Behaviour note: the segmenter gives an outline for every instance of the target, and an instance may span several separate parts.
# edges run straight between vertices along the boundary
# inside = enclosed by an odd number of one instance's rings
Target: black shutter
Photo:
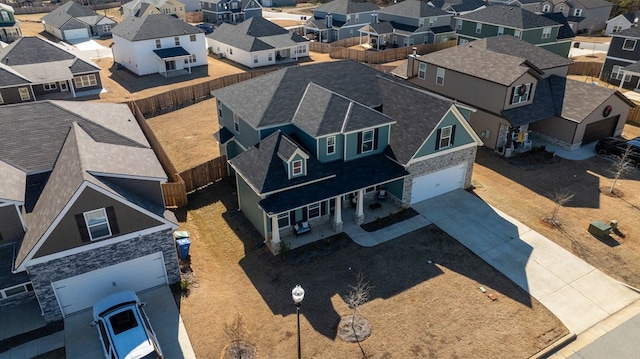
[[[110,206],[105,209],[106,211],[112,236],[118,235],[120,232],[115,213],[113,206]]]
[[[516,92],[516,87],[513,87],[511,93],[510,104],[514,104],[513,103],[514,96]]]
[[[373,149],[376,150],[377,150],[378,146],[379,130],[377,127],[374,131],[374,140]]]
[[[89,242],[90,238],[87,226],[83,214],[76,214],[75,218],[80,235],[82,242]]]
[[[453,125],[451,130],[451,134],[450,143],[452,147],[454,144],[455,135],[456,125]]]
[[[296,223],[295,216],[295,211],[290,211],[289,214],[290,225],[292,225],[292,226]]]
[[[362,151],[362,132],[360,132],[358,133],[357,150],[357,154],[360,154]]]
[[[322,203],[321,201],[320,207],[321,211],[321,215],[323,216],[327,214],[327,201],[323,201]]]
[[[436,139],[435,150],[439,150],[440,146],[440,143],[441,129],[438,129],[436,133]]]
[[[302,209],[302,222],[307,221],[308,217],[308,206],[303,208]]]

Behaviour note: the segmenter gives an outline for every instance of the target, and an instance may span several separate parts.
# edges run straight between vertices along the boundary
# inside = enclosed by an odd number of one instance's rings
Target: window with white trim
[[[441,86],[444,85],[445,73],[445,69],[443,68],[438,67],[437,69],[436,78],[436,84],[441,85]]]
[[[0,104],[4,104],[4,100],[1,93],[0,94]]]
[[[258,62],[258,55],[255,55],[254,53],[253,58],[253,63],[257,64]]]
[[[482,23],[477,23],[476,26],[475,33],[477,34],[481,34],[482,28]]]
[[[180,38],[178,37],[174,37],[175,46],[180,46]]]
[[[437,22],[437,17],[430,17],[429,20],[429,27],[433,27]]]
[[[308,206],[308,219],[310,219],[320,217],[321,212],[320,209],[320,203],[315,203]]]
[[[584,10],[577,8],[574,11],[574,16],[580,16],[582,15],[582,11]]]
[[[161,47],[161,41],[160,39],[156,39],[155,42],[156,49],[160,49]]]
[[[418,71],[418,77],[421,79],[426,79],[426,76],[427,64],[423,62],[419,62]]]
[[[366,130],[362,132],[362,134],[361,153],[369,152],[373,150],[374,134],[374,130]]]
[[[632,51],[635,49],[636,43],[637,41],[633,39],[625,39],[623,44],[622,49],[628,51]]]
[[[621,30],[623,29],[621,25],[614,25],[613,30],[614,33],[617,32],[623,31]]]
[[[23,293],[33,291],[33,286],[31,282],[28,282],[24,283],[9,287],[1,289],[0,292],[0,299],[4,299],[13,296]]]
[[[558,11],[562,13],[564,13],[565,9],[564,5],[560,5]]]
[[[519,39],[522,39],[522,33],[521,31],[516,29],[515,31],[514,29],[514,34],[513,36]]]
[[[543,7],[542,12],[546,13],[550,12],[551,7],[550,4],[544,4]]]
[[[458,41],[459,41],[459,45],[463,45],[464,44],[469,43],[469,40],[461,38],[459,38]]]
[[[295,176],[301,175],[303,172],[303,165],[302,160],[294,160],[292,164],[292,175]]]
[[[456,30],[462,30],[463,20],[459,19],[456,22]]]
[[[102,26],[102,31],[106,33],[110,33],[111,32],[112,26],[111,24],[106,24]]]
[[[84,75],[75,77],[74,80],[75,86],[78,88],[88,87],[97,85],[97,82],[95,74],[90,74],[88,75]]]
[[[523,84],[515,86],[512,89],[513,94],[512,97],[511,104],[517,104],[523,102],[525,102],[529,100],[530,91],[532,83],[526,83],[528,84]]]
[[[190,42],[196,42],[196,36],[197,35],[194,34],[190,35]]]
[[[334,136],[331,136],[327,137],[327,146],[326,151],[327,155],[331,155],[335,153],[335,143],[336,137]]]
[[[504,33],[504,27],[500,26],[499,28],[498,26],[497,35],[498,36],[502,36]]]
[[[268,60],[269,62],[273,61],[273,53],[268,53]]]
[[[623,68],[623,67],[618,65],[614,65],[612,69],[611,76],[610,75],[611,78],[616,80],[620,80],[624,77],[624,82],[630,82],[631,79],[631,75],[624,75]]]
[[[21,98],[21,100],[28,100],[32,97],[30,97],[29,89],[26,87],[20,87],[22,88],[18,88],[19,93]]]
[[[45,91],[49,91],[56,90],[57,88],[57,83],[53,82],[54,83],[47,83],[43,85],[43,87]]]
[[[223,113],[221,103],[219,100],[217,101],[218,115],[219,119],[222,119],[223,117]]]
[[[418,26],[419,28],[423,27],[425,22],[424,18],[420,18],[419,21],[419,26]]]
[[[10,19],[9,15],[7,11],[1,11],[0,14],[2,18],[3,21],[8,22],[10,21]]]
[[[551,32],[552,28],[550,27],[547,27],[543,28],[541,39],[549,39],[551,35]]]
[[[288,212],[286,212],[278,215],[277,218],[279,228],[285,228],[290,226],[290,216]]]
[[[91,241],[96,240],[104,238],[111,236],[111,231],[108,220],[106,211],[103,207],[99,209],[83,213],[85,221],[89,234]]]
[[[451,146],[452,130],[452,126],[447,126],[445,127],[444,127],[440,130],[439,145],[438,149],[446,148]]]
[[[235,132],[238,133],[240,132],[239,125],[239,119],[236,113],[234,113],[233,116],[233,124]]]

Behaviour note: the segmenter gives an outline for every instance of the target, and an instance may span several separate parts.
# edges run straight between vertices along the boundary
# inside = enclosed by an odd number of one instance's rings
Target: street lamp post
[[[300,327],[300,310],[301,302],[303,301],[305,293],[304,289],[300,285],[296,285],[292,291],[292,298],[296,307],[297,317],[297,323],[298,355],[298,359],[301,359],[301,350]]]

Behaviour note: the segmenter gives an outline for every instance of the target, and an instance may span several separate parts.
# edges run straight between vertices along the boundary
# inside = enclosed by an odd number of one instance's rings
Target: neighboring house
[[[0,306],[14,305],[37,298],[45,320],[53,321],[90,307],[103,296],[122,290],[140,291],[160,285],[177,282],[180,278],[178,263],[172,232],[177,226],[175,216],[165,209],[161,185],[168,178],[131,112],[125,104],[116,104],[56,101],[0,106],[0,208],[0,271]]]
[[[508,156],[515,151],[528,150],[532,145],[531,141],[540,140],[571,150],[609,136],[619,135],[622,131],[629,109],[634,107],[633,103],[617,91],[566,78],[570,60],[510,36],[487,38],[417,57],[411,56],[406,64],[393,72],[408,79],[412,83],[478,109],[469,122],[483,140],[486,146]]]
[[[215,136],[219,142],[221,154],[227,157],[235,175],[239,208],[255,227],[272,250],[278,251],[281,237],[292,234],[297,222],[308,222],[312,227],[330,222],[335,232],[342,232],[343,219],[363,223],[365,203],[374,202],[379,190],[384,189],[388,201],[403,207],[452,190],[469,187],[477,146],[482,144],[467,122],[473,110],[411,86],[357,62],[341,61],[283,69],[215,91],[220,131]]]
[[[438,42],[444,42],[455,39],[455,30],[451,28],[452,15],[446,11],[434,7],[421,0],[405,0],[380,10],[377,15],[373,15],[373,21],[359,30],[361,34],[367,36],[367,41],[372,47],[377,49],[389,47],[410,46],[417,44],[426,44]]]
[[[640,12],[621,14],[611,19],[607,20],[606,24],[605,35],[611,36],[613,34],[637,25],[640,14]]]
[[[605,28],[606,23],[610,16],[613,4],[604,0],[510,0],[505,3],[513,6],[520,6],[530,11],[538,13],[551,13],[560,12],[565,16],[573,31],[577,33],[595,33]]]
[[[192,67],[207,65],[207,53],[205,35],[201,30],[172,16],[161,14],[153,14],[142,18],[136,17],[130,17],[125,19],[112,30],[114,42],[112,46],[114,61],[139,76],[158,73],[167,76],[183,73],[191,73]]]
[[[102,85],[100,77],[100,68],[90,60],[81,58],[56,44],[38,37],[21,37],[5,48],[0,49],[0,104],[10,104],[48,99],[60,99],[99,94],[102,89]]]
[[[453,15],[460,15],[464,14],[485,8],[486,3],[481,0],[432,0],[427,3],[434,7],[438,8],[447,12]]]
[[[359,30],[365,25],[373,23],[377,21],[375,17],[379,7],[373,3],[366,1],[342,0],[334,0],[313,9],[313,16],[308,18],[304,25],[304,35],[309,39],[321,42],[331,42],[348,38],[356,37],[360,35]]]
[[[494,5],[480,10],[456,17],[456,28],[458,39],[458,44],[463,44],[475,40],[495,36],[510,35],[555,53],[566,58],[570,52],[572,36],[566,38],[566,32],[571,29],[561,32],[563,25],[545,16],[539,15],[519,7],[498,5]]]
[[[619,87],[636,91],[640,89],[640,49],[640,28],[635,26],[612,34],[609,48],[600,75],[601,80],[606,81]]]
[[[309,41],[296,33],[289,31],[262,17],[253,17],[237,25],[225,23],[216,29],[213,33],[206,35],[209,49],[220,57],[225,57],[250,68],[266,66],[287,62],[296,61],[300,58],[309,56]]]
[[[291,6],[295,6],[297,2],[295,1],[297,0],[262,0],[262,5],[266,7],[278,7]]]
[[[11,42],[22,36],[20,28],[19,21],[15,17],[14,9],[10,6],[6,4],[0,3],[0,41],[7,43]]]
[[[132,16],[139,17],[144,17],[151,14],[162,14],[174,16],[181,20],[185,21],[185,4],[177,0],[135,0],[122,5],[121,10],[124,18]]]
[[[46,32],[61,40],[66,41],[96,37],[107,37],[111,35],[111,29],[116,25],[115,21],[105,16],[97,14],[96,12],[79,4],[74,1],[69,1],[41,18],[44,28]]]
[[[262,17],[262,6],[258,0],[200,0],[204,21],[207,23],[220,24],[224,22],[231,23],[239,23],[247,19],[258,16]]]

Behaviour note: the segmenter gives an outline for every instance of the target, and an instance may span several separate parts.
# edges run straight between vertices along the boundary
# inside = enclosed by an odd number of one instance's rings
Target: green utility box
[[[588,232],[595,236],[599,238],[604,238],[608,237],[612,229],[611,225],[601,220],[596,220],[592,222],[591,222],[588,229]]]

